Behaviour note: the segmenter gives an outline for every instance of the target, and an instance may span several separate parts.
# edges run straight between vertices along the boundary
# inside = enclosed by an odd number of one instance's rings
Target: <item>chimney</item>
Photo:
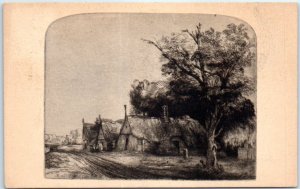
[[[98,117],[99,119],[99,123],[102,124],[102,121],[100,113]]]
[[[163,113],[163,121],[166,122],[164,123],[169,122],[168,108],[167,104],[166,106],[165,104],[163,107],[162,105]]]
[[[125,114],[125,118],[127,116],[127,112],[126,105],[124,105]]]
[[[85,121],[84,123],[84,118],[82,118],[82,122],[84,125]]]

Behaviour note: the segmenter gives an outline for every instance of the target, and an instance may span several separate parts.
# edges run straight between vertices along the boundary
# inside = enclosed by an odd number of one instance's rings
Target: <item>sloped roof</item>
[[[143,139],[154,142],[157,142],[161,140],[165,137],[180,136],[184,135],[188,136],[191,135],[196,132],[200,133],[204,133],[205,132],[203,128],[199,125],[198,121],[195,120],[187,116],[175,119],[171,118],[169,123],[168,124],[164,124],[159,118],[153,118],[138,116],[128,116],[128,123],[130,126],[132,135],[138,138]],[[122,132],[122,128],[120,134],[127,134]],[[127,122],[125,118],[124,123]]]
[[[121,132],[123,134],[132,134],[132,129],[129,122],[128,117],[129,116],[125,116],[125,118],[122,125]]]
[[[144,117],[144,118],[134,116],[130,116],[129,118],[128,116],[128,122],[131,128],[132,135],[133,135],[138,138],[142,138],[147,140],[150,141],[159,141],[160,139],[160,135],[162,132],[162,127],[160,119]]]
[[[89,128],[95,126],[95,124],[93,123],[83,123],[83,127],[85,127]]]
[[[103,121],[102,126],[105,140],[108,142],[112,141],[117,140],[118,137],[122,126],[123,125],[118,122],[110,121]]]
[[[97,140],[97,135],[99,138],[98,134],[99,136],[100,127],[96,126],[95,124],[89,123],[83,123],[83,140],[87,140],[91,143],[89,144],[94,144]]]
[[[254,130],[247,128],[236,128],[234,129],[229,131],[225,133],[222,139],[226,146],[231,146],[240,147],[244,145],[242,144],[247,144],[253,146],[255,146],[256,142],[256,130]]]
[[[119,135],[121,127],[121,124],[117,122],[110,120],[102,119],[104,120],[102,123],[102,127],[99,128],[98,139],[101,140],[105,140],[108,142],[115,140],[116,140],[118,135]],[[95,124],[91,123],[83,123],[83,126],[84,130],[90,130],[88,131],[84,131],[84,133],[87,133],[82,137],[87,138],[87,135],[93,135],[93,137],[96,137],[97,129],[95,128]]]

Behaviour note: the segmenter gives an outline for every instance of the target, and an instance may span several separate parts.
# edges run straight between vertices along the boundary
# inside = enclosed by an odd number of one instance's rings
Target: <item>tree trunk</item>
[[[215,139],[214,132],[208,132],[208,137],[207,135],[208,141],[208,145],[206,159],[207,159],[207,163],[206,164],[208,168],[218,169],[216,168],[218,168],[217,163],[217,158],[216,153],[217,147],[215,143]]]

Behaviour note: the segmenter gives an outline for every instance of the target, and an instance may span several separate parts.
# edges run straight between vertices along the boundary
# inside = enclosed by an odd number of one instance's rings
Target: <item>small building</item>
[[[165,154],[174,155],[183,153],[183,150],[187,148],[187,145],[184,139],[184,134],[180,126],[179,121],[178,119],[173,119],[169,118],[168,111],[168,105],[167,107],[166,105],[162,107],[163,111],[162,119],[162,123],[161,125],[165,135],[161,140],[159,145],[156,151],[160,154]]]
[[[103,128],[101,123],[101,126],[99,130],[98,141],[99,151],[106,151],[107,149],[107,143],[104,136],[104,133]]]
[[[83,149],[85,149],[89,151],[94,151],[105,150],[106,146],[105,138],[104,137],[102,125],[102,121],[100,115],[99,115],[94,124],[90,123],[85,123],[84,119],[82,119],[83,128],[82,137],[83,145]],[[99,147],[100,145],[100,149]]]
[[[116,142],[118,138],[122,124],[119,123],[112,120],[104,119],[103,120],[103,125],[102,123],[103,133],[103,137],[105,140],[104,148],[104,150],[106,145],[106,151],[111,151],[115,149],[116,145]],[[102,138],[101,136],[100,138]]]
[[[63,142],[64,145],[68,145],[71,144],[71,140],[69,136],[70,135],[66,135]]]
[[[186,117],[173,119],[168,117],[167,108],[163,108],[164,112],[162,118],[153,118],[142,116],[138,116],[134,115],[128,116],[126,110],[126,104],[125,106],[125,116],[120,132],[119,136],[117,141],[116,150],[121,151],[128,151],[147,152],[160,154],[164,154],[175,155],[182,154],[184,149],[188,147],[189,139],[192,137],[186,136],[189,134],[183,129],[186,128],[192,127],[198,129],[199,129],[199,123],[195,120]]]
[[[248,160],[255,160],[256,158],[256,149],[251,145],[245,144],[244,147],[242,147],[238,148],[238,157],[239,159]]]
[[[83,143],[82,138],[82,129],[74,129],[76,130],[71,130],[70,133],[70,140],[71,144],[78,145],[79,145]]]
[[[244,128],[240,127],[232,130],[224,134],[224,135],[222,139],[224,144],[225,144],[224,148],[226,152],[226,155],[229,156],[235,157],[239,159],[246,160],[255,160],[256,158],[256,130],[248,126]]]
[[[140,120],[137,119],[132,117],[127,116],[126,105],[125,106],[125,117],[120,132],[117,142],[116,150],[121,151],[140,151],[142,152],[146,150],[146,151],[150,149],[151,142],[155,142],[158,141],[155,137],[151,138],[146,136],[144,131],[146,130],[145,126],[150,126],[148,121],[147,125],[146,121],[147,123],[146,119],[145,122],[141,124],[140,125]]]
[[[51,144],[55,143],[58,143],[57,138],[58,136],[54,134],[45,134],[45,143],[53,143]]]

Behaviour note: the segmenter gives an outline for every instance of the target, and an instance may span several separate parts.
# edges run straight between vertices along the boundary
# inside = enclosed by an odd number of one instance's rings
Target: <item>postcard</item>
[[[254,187],[296,186],[297,182],[297,4],[289,3],[151,3],[80,3],[41,3],[32,4],[4,4],[4,77],[5,183],[8,188],[25,187],[71,188],[96,187]]]

